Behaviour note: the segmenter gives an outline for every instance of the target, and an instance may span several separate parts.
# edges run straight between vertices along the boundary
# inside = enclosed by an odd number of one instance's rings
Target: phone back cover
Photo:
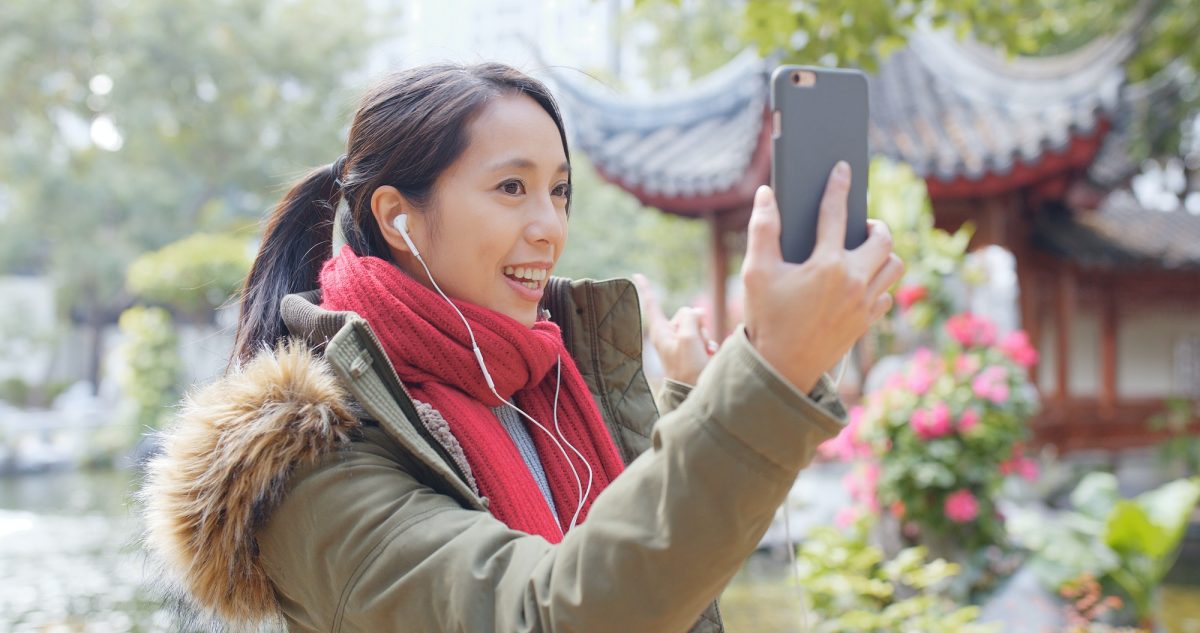
[[[782,216],[781,246],[785,261],[797,263],[808,259],[814,248],[819,207],[830,172],[838,160],[845,160],[852,168],[852,179],[848,202],[847,248],[855,248],[866,240],[868,161],[868,90],[865,76],[860,71],[796,66],[780,66],[771,76],[771,109],[779,114],[779,125],[773,138],[771,179]],[[815,85],[805,87],[794,85],[790,77],[793,70],[806,70],[816,73]]]

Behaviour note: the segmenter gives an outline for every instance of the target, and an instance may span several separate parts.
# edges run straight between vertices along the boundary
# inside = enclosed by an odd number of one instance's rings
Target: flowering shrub
[[[881,349],[892,349],[892,337],[900,323],[916,333],[936,328],[954,311],[958,290],[950,280],[957,278],[970,283],[969,271],[962,265],[974,228],[970,221],[952,233],[935,227],[934,216],[924,180],[915,174],[909,166],[878,158],[872,161],[868,207],[872,216],[887,223],[892,231],[894,252],[906,263],[906,275],[893,290],[897,308],[895,321],[882,321],[876,329]]]
[[[994,325],[971,314],[958,314],[946,320],[940,349],[919,348],[882,389],[867,396],[862,406],[852,409],[849,423],[840,435],[820,447],[824,456],[860,462],[844,482],[857,505],[843,510],[837,520],[844,525],[864,515],[886,511],[901,521],[907,535],[921,540],[944,539],[970,551],[1003,541],[1003,526],[993,500],[1006,475],[1037,478],[1037,464],[1023,455],[1022,444],[1027,435],[1026,419],[1036,411],[1036,394],[1025,371],[1037,361],[1037,354],[1023,331],[998,338]]]

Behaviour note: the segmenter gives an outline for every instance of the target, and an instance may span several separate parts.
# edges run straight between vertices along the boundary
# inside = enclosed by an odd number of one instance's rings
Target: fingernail
[[[754,199],[754,206],[757,208],[769,206],[772,193],[769,186],[765,185],[761,185],[756,191]]]
[[[834,171],[834,175],[836,178],[844,180],[849,178],[850,172],[850,166],[844,161],[838,161],[835,166]]]

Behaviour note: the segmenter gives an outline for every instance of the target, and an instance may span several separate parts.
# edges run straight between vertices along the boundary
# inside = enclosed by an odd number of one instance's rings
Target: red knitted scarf
[[[525,461],[491,409],[502,404],[491,392],[476,361],[464,323],[442,297],[382,258],[358,256],[346,246],[324,265],[319,278],[324,309],[353,312],[363,317],[378,335],[391,362],[413,397],[430,404],[444,416],[465,454],[482,495],[488,498],[490,512],[510,527],[557,542],[563,536]],[[499,395],[511,401],[552,432],[557,360],[563,360],[557,418],[564,437],[583,454],[594,474],[593,485],[577,521],[581,523],[595,497],[623,470],[623,463],[578,368],[565,348],[559,328],[550,321],[539,321],[530,329],[509,316],[456,299],[455,303],[470,323]],[[567,528],[578,504],[578,487],[567,458],[574,466],[586,491],[587,469],[568,446],[566,459],[547,434],[522,418],[537,449],[563,529]]]

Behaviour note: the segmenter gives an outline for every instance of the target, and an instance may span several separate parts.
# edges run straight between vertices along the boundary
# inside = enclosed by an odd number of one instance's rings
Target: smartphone
[[[782,225],[781,244],[784,261],[800,264],[811,255],[815,245],[820,204],[826,183],[835,164],[842,159],[850,165],[852,174],[848,203],[848,219],[845,246],[850,249],[861,245],[867,238],[868,134],[868,87],[865,75],[857,70],[785,65],[775,69],[771,76],[770,99],[773,129],[771,180],[781,214]]]

